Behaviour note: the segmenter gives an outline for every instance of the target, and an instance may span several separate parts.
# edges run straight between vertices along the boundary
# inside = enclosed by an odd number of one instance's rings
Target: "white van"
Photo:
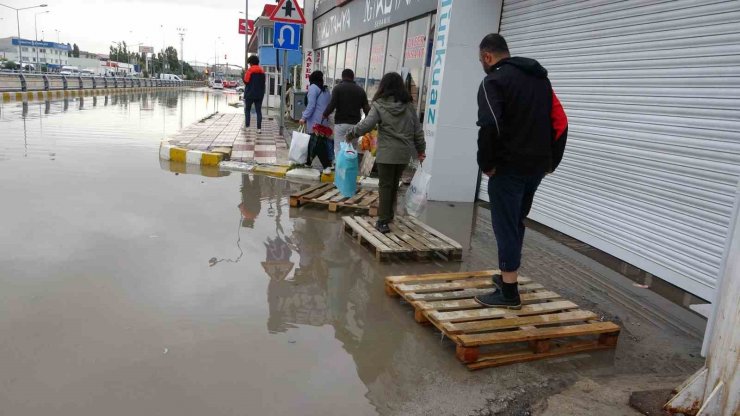
[[[159,79],[166,80],[182,81],[182,80],[179,76],[172,74],[165,74],[161,73],[163,74],[159,74]]]
[[[61,75],[69,75],[76,76],[80,75],[80,71],[78,67],[74,66],[63,66],[60,72]]]

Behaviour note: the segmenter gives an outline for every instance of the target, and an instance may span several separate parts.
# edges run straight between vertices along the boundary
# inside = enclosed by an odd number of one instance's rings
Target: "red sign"
[[[239,34],[245,34],[245,19],[239,19]],[[251,35],[254,33],[254,20],[249,20],[248,23],[248,34]]]
[[[306,21],[302,11],[296,0],[280,0],[280,1],[271,14],[269,20],[288,23],[306,24]]]

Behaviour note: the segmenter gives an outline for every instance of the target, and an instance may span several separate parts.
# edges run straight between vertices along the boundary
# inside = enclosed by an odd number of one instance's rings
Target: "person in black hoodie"
[[[562,158],[567,134],[567,121],[563,109],[554,93],[545,69],[536,60],[522,57],[511,57],[505,40],[500,34],[489,34],[481,40],[479,58],[486,75],[478,90],[478,123],[479,128],[477,160],[481,171],[489,177],[488,188],[493,228],[497,243],[500,274],[493,275],[493,282],[497,289],[491,293],[477,296],[475,300],[483,306],[519,309],[521,304],[517,283],[525,228],[524,221],[530,211],[535,193],[545,174],[554,171]]]

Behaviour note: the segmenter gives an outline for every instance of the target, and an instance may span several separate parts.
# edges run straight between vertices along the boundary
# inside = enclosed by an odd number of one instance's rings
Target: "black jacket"
[[[371,109],[364,89],[352,81],[342,81],[333,88],[331,100],[323,114],[324,118],[328,118],[331,113],[336,109],[334,124],[357,124],[361,119],[361,109],[367,115]]]
[[[529,175],[553,171],[562,156],[565,139],[558,143],[562,148],[558,157],[554,142],[561,136],[555,133],[551,116],[553,109],[553,91],[545,69],[535,60],[521,57],[505,58],[494,65],[481,84],[478,93],[478,123],[479,128],[477,161],[482,172],[489,172],[495,168],[497,173],[508,173]]]

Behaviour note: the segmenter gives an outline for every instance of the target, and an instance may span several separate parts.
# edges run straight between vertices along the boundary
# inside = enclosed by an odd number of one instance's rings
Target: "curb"
[[[60,98],[80,97],[106,95],[117,93],[132,93],[151,92],[175,89],[192,88],[190,87],[137,87],[133,88],[109,88],[87,89],[63,90],[40,91],[12,92],[2,92],[2,102],[19,101],[25,101],[44,100]]]
[[[206,152],[195,150],[190,150],[174,146],[164,141],[160,143],[159,158],[163,160],[188,164],[206,166],[218,166],[223,159],[224,155],[222,153]]]
[[[255,173],[271,176],[284,178],[289,170],[289,166],[262,165],[258,165],[253,168],[252,172]]]

